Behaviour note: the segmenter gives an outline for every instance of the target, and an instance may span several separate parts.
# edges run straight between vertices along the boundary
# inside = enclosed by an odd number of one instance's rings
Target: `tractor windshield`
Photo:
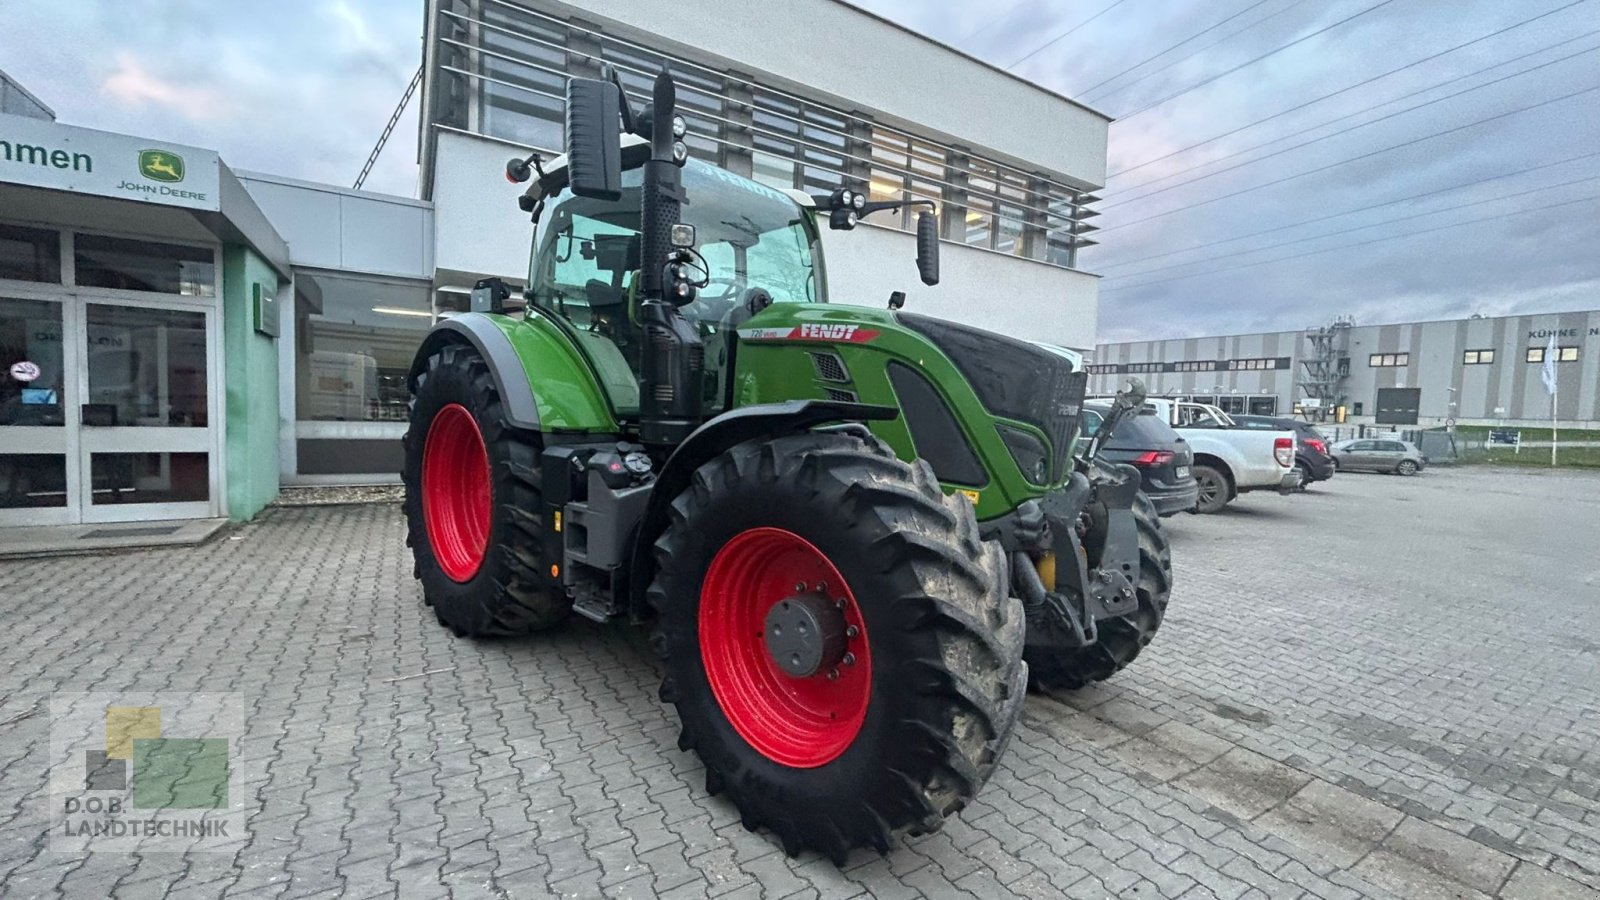
[[[681,171],[687,201],[681,218],[696,229],[696,249],[704,258],[710,279],[694,301],[680,312],[698,327],[707,345],[708,405],[720,408],[719,395],[711,396],[725,376],[724,332],[733,326],[747,291],[763,288],[777,302],[825,302],[818,235],[808,216],[790,196],[699,161],[689,161]],[[580,343],[599,371],[618,414],[636,412],[640,330],[637,325],[637,286],[640,264],[640,197],[643,173],[637,168],[623,173],[623,197],[616,201],[592,200],[564,192],[548,205],[540,221],[530,274],[533,304],[566,320],[578,328]]]

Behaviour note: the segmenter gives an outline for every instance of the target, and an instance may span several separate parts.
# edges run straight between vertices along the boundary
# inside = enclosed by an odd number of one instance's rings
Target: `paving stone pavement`
[[[1168,621],[1147,654],[1109,684],[1071,695],[1032,698],[1003,765],[977,801],[937,834],[901,841],[886,858],[860,851],[842,871],[812,854],[789,860],[767,836],[745,833],[729,803],[705,795],[700,764],[677,748],[674,715],[655,698],[659,672],[640,632],[576,622],[551,635],[482,644],[452,638],[423,611],[394,505],[276,510],[203,546],[123,555],[0,563],[0,893],[7,897],[803,897],[1476,898],[1600,898],[1600,475],[1432,469],[1415,478],[1343,475],[1301,497],[1248,497],[1220,516],[1169,519],[1178,583]],[[44,799],[50,691],[237,691],[246,705],[245,734],[233,749],[236,778],[250,800],[249,843],[235,854],[50,853]]]

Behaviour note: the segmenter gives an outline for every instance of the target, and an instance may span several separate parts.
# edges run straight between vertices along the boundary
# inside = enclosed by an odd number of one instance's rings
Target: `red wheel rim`
[[[461,404],[451,404],[439,410],[430,424],[423,452],[421,489],[424,518],[431,550],[442,571],[455,582],[466,582],[476,574],[485,556],[491,524],[492,510],[489,460],[481,432],[473,415]]]
[[[736,731],[757,751],[777,763],[800,768],[818,767],[835,759],[849,747],[862,727],[871,694],[871,663],[867,631],[858,605],[845,580],[824,553],[800,536],[782,529],[761,526],[736,534],[714,557],[703,582],[698,617],[703,665],[716,701]],[[842,601],[849,655],[837,665],[825,666],[812,676],[796,678],[777,666],[765,643],[766,616],[775,604],[800,592],[818,591],[836,602]]]

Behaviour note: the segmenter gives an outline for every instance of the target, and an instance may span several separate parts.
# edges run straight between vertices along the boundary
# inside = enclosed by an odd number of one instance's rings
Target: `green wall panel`
[[[279,286],[278,275],[258,256],[243,246],[226,246],[223,255],[223,306],[225,413],[226,428],[225,443],[228,513],[237,522],[252,518],[277,496],[279,487],[278,442],[279,420],[279,387],[276,340],[255,330],[253,284],[262,284],[262,290],[275,295]]]

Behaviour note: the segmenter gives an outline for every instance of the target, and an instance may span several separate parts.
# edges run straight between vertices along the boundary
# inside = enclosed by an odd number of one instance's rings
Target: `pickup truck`
[[[1295,464],[1295,432],[1236,428],[1231,418],[1216,407],[1192,402],[1150,398],[1145,404],[1168,421],[1191,448],[1194,458],[1192,470],[1199,487],[1198,513],[1213,513],[1219,511],[1240,494],[1255,491],[1272,490],[1286,495],[1298,488],[1301,475]]]

